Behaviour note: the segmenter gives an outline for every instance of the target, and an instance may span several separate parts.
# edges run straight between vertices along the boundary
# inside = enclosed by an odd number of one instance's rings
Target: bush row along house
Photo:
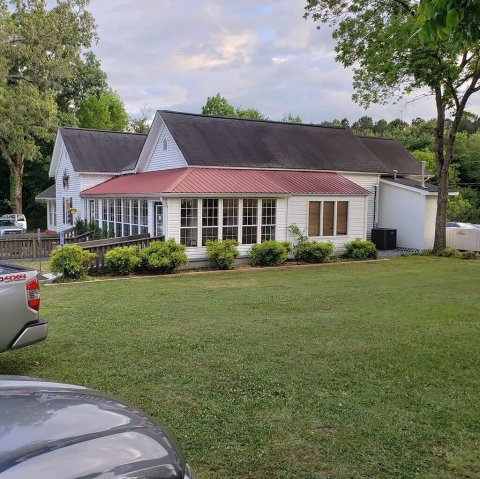
[[[207,240],[236,239],[242,254],[247,254],[252,245],[269,239],[291,240],[288,226],[295,223],[313,240],[332,241],[337,251],[354,238],[368,239],[374,226],[398,229],[398,246],[420,249],[431,248],[433,240],[437,196],[436,187],[423,183],[421,164],[395,139],[356,137],[350,129],[335,127],[207,116],[169,111],[157,111],[148,135],[61,127],[58,131],[49,173],[56,183],[36,197],[38,201],[47,201],[48,229],[58,232],[70,228],[78,218],[96,221],[100,227],[119,237],[148,233],[152,236],[171,237],[185,245],[191,260],[206,258],[205,244]]]

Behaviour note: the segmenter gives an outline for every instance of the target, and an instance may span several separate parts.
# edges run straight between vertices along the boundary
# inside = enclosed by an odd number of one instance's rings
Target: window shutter
[[[311,201],[309,204],[309,215],[308,232],[308,236],[320,236],[320,202],[315,201]]]

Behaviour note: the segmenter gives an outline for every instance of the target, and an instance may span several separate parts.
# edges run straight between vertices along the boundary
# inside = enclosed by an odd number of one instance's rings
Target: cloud
[[[220,93],[236,106],[256,108],[272,119],[280,119],[289,110],[308,123],[347,117],[353,120],[366,114],[375,118],[384,117],[388,119],[399,117],[407,120],[416,116],[431,117],[435,114],[432,99],[407,105],[403,103],[372,107],[366,112],[352,101],[352,73],[334,61],[334,41],[328,28],[317,29],[312,21],[303,19],[303,1],[285,0],[230,0],[91,0],[90,8],[97,22],[100,41],[95,50],[112,86],[119,92],[129,113],[136,116],[145,106],[199,113],[207,97]],[[480,112],[476,104],[471,110]]]

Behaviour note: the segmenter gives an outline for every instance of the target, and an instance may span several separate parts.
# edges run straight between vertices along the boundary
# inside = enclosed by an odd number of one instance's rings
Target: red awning
[[[225,168],[195,168],[191,167],[150,172],[133,175],[125,175],[116,177],[82,192],[82,196],[140,195],[165,194],[277,194],[281,195],[298,194],[347,195],[365,196],[370,194],[367,190],[336,173],[315,171],[235,169]]]

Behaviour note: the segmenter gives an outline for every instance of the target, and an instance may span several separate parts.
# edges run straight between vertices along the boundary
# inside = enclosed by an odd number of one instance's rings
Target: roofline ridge
[[[264,119],[244,118],[224,116],[214,115],[206,115],[199,113],[193,113],[170,110],[157,110],[158,112],[163,113],[169,113],[182,115],[187,116],[191,116],[209,118],[219,119],[234,120],[252,122],[266,123],[271,124],[279,124],[297,126],[301,126],[321,128],[328,128],[341,130],[346,131],[350,130],[350,128],[346,127],[330,125],[326,125],[307,123],[294,123],[274,120]]]
[[[142,136],[146,137],[149,134],[142,133],[130,132],[126,132],[107,130],[98,129],[90,128],[86,128],[67,126],[61,126],[63,125],[59,126],[59,130],[66,129],[70,130],[89,131],[103,133],[107,133],[124,134]]]
[[[358,137],[358,138],[373,139],[387,140],[400,141],[392,137],[377,136],[361,135],[354,135]]]

